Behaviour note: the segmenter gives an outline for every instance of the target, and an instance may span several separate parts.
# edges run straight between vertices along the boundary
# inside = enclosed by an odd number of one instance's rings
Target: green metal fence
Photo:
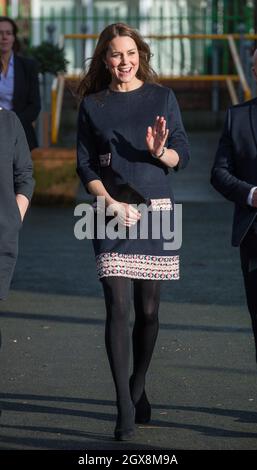
[[[195,8],[195,3],[188,1],[186,11],[180,8],[178,15],[167,15],[165,8],[159,7],[157,16],[153,10],[151,15],[140,16],[136,6],[137,2],[131,2],[131,8],[127,8],[126,12],[118,7],[110,9],[103,7],[100,12],[95,5],[90,11],[84,6],[58,9],[54,8],[46,9],[42,6],[39,17],[33,18],[26,14],[24,7],[20,6],[19,15],[17,19],[23,37],[28,39],[31,44],[38,44],[44,40],[49,39],[57,44],[60,35],[75,33],[98,33],[108,24],[120,21],[127,23],[145,33],[150,34],[187,34],[234,33],[239,31],[254,32],[254,2],[250,0],[245,1],[233,0],[198,1],[199,8]],[[219,57],[219,73],[228,73],[231,69],[228,46],[225,42],[217,44],[210,40],[189,41],[188,39],[176,40],[165,39],[161,41],[151,40],[150,44],[153,54],[153,65],[159,73],[184,74],[204,74],[211,72],[213,51],[217,48]],[[65,49],[71,69],[81,68],[85,56],[90,56],[95,45],[95,41],[84,41],[66,40]]]

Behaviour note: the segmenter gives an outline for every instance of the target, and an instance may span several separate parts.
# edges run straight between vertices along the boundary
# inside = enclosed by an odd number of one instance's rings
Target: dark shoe
[[[114,436],[116,440],[121,441],[125,441],[129,440],[133,438],[135,434],[135,409],[133,405],[132,404],[133,408],[132,415],[132,419],[131,423],[127,423],[126,427],[123,427],[121,423],[120,422],[119,414],[118,413],[117,423],[114,432]]]
[[[135,427],[129,429],[125,429],[119,428],[116,427],[114,433],[115,439],[119,441],[127,441],[132,439],[135,435]]]
[[[144,389],[141,397],[135,405],[135,411],[136,409],[135,418],[135,423],[140,424],[145,424],[149,422],[151,418],[151,406],[148,400]]]
[[[145,390],[143,390],[143,392],[139,400],[134,404],[135,406],[135,423],[138,424],[145,424],[149,422],[151,418],[151,406],[147,398],[147,396]],[[131,377],[130,380],[130,390],[132,393],[132,383],[133,377]]]

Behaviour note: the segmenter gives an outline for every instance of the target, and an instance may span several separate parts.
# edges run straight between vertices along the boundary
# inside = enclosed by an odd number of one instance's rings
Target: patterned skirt
[[[163,198],[159,199],[151,199],[151,204],[145,212],[141,213],[141,220],[129,230],[123,227],[123,233],[117,232],[117,237],[114,230],[107,231],[108,223],[113,223],[113,218],[94,216],[94,221],[95,235],[93,240],[93,244],[96,258],[96,268],[99,279],[109,276],[116,276],[125,277],[133,279],[166,280],[175,280],[179,279],[179,238],[181,238],[180,227],[174,231],[174,212],[172,202],[170,198]]]

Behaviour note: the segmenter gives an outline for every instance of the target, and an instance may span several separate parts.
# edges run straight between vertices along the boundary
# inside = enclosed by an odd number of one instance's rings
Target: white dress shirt
[[[14,81],[14,60],[13,53],[10,58],[8,68],[7,75],[5,76],[2,71],[0,75],[0,107],[1,107],[7,110],[12,110],[13,108],[13,103]]]

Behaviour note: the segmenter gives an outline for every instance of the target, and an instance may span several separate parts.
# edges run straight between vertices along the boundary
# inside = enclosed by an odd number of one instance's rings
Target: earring
[[[108,66],[105,62],[105,69],[109,70],[108,69]]]

